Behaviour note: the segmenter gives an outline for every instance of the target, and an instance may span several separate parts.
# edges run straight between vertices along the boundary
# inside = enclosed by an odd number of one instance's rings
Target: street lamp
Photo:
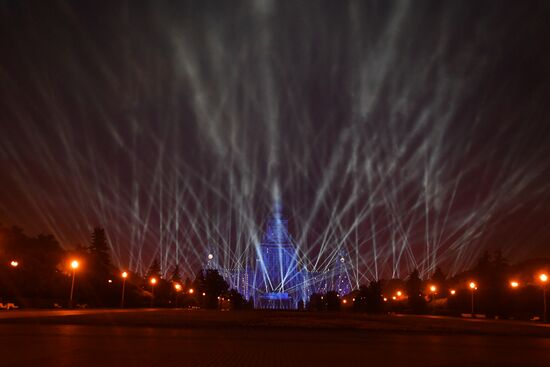
[[[193,294],[194,293],[194,289],[192,288],[190,288],[188,292],[189,294]]]
[[[151,289],[152,296],[151,299],[151,309],[154,305],[154,287],[157,282],[157,279],[154,277],[150,279]]]
[[[471,312],[473,318],[474,316],[474,292],[477,288],[477,284],[473,281],[469,283],[469,287],[471,291]]]
[[[181,284],[177,283],[174,284],[175,291],[176,289],[175,304],[176,309],[178,306],[178,299],[179,293],[182,289],[182,288]]]
[[[402,295],[402,291],[397,291],[396,295],[397,293],[397,297],[401,297]]]
[[[456,294],[456,290],[452,289],[451,288],[450,293],[451,295],[455,295]]]
[[[435,314],[435,303],[434,303],[436,291],[437,291],[437,287],[435,285],[431,285],[429,288],[429,289],[431,293],[432,313],[433,311]]]
[[[546,290],[546,284],[548,281],[548,275],[545,273],[540,273],[539,278],[543,292],[543,322],[547,323],[547,309]]]
[[[73,298],[75,279],[76,269],[80,266],[79,261],[75,259],[71,261],[70,265],[73,270],[72,276],[72,280],[71,287],[70,296],[69,307],[72,308],[73,304]]]
[[[513,288],[518,288],[519,286],[519,282],[517,281],[510,281],[510,287]]]
[[[17,268],[19,264],[17,260],[12,260],[10,263],[11,266],[15,268],[16,266]]]
[[[436,291],[437,291],[437,287],[435,285],[431,285],[429,288],[431,293],[432,293],[432,301],[434,300]]]
[[[121,308],[124,308],[125,290],[125,283],[128,276],[128,273],[125,271],[121,273],[121,275],[123,279],[122,291],[121,300]]]

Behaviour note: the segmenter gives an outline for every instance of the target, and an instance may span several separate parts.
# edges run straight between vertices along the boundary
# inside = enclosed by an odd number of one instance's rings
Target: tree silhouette
[[[446,280],[447,276],[445,274],[439,266],[437,266],[435,270],[430,279],[430,283],[432,283],[436,286],[438,290],[438,294],[443,296],[447,294],[447,287]]]
[[[108,280],[112,278],[113,271],[110,254],[110,249],[105,232],[103,228],[96,227],[92,232],[90,244],[88,248],[88,262],[86,272],[88,273],[91,284],[95,292],[99,292],[104,298]]]
[[[383,310],[383,306],[382,287],[380,281],[372,280],[369,284],[366,295],[366,308],[367,312],[379,313]]]
[[[315,293],[313,293],[310,297],[307,305],[307,309],[311,311],[322,311],[325,309],[324,298],[321,294]]]
[[[339,311],[340,309],[340,300],[336,291],[330,291],[325,294],[324,298],[326,306],[327,311]]]
[[[149,267],[146,273],[146,279],[147,283],[153,277],[157,279],[157,282],[161,277],[161,267],[158,258],[155,258]]]
[[[68,280],[58,268],[63,262],[65,253],[53,235],[43,234],[33,237],[27,236],[21,228],[17,227],[6,228],[0,226],[0,232],[1,258],[6,262],[17,261],[18,267],[0,265],[0,299],[5,302],[10,301],[21,305],[39,307],[50,306],[55,302],[50,300],[64,296]]]
[[[239,310],[249,308],[249,304],[248,303],[244,298],[237,290],[233,289],[230,289],[225,296],[226,299],[229,299],[230,307],[232,309]]]
[[[422,280],[420,279],[418,270],[414,269],[409,276],[406,282],[406,287],[408,299],[408,306],[412,312],[417,313],[421,313],[425,311],[426,307],[426,303],[423,295],[422,288]]]
[[[171,282],[180,284],[183,286],[181,277],[179,264],[176,264],[173,269],[170,275],[170,278]]]
[[[508,282],[510,267],[507,260],[503,255],[501,251],[498,250],[494,252],[493,257],[487,250],[483,253],[474,269],[473,268],[472,274],[479,284],[479,288],[477,292],[477,298],[478,300],[476,308],[490,317],[498,316],[507,317],[512,305],[508,301],[509,295]]]
[[[485,250],[482,254],[473,270],[479,275],[487,273],[490,271],[491,263],[491,257],[489,251]]]
[[[221,297],[229,288],[228,284],[219,273],[217,269],[206,269],[198,272],[194,282],[196,290],[196,296],[200,304],[204,307],[214,309],[218,307],[218,297]]]

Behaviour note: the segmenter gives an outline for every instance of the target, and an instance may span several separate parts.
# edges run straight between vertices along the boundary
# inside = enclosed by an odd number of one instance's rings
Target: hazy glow
[[[153,1],[145,9],[123,6],[122,16],[111,16],[121,9],[112,1],[107,14],[87,14],[71,2],[55,2],[47,33],[34,26],[41,16],[24,26],[4,29],[11,52],[4,56],[2,107],[0,157],[0,223],[19,225],[30,232],[51,231],[66,249],[88,241],[93,226],[105,227],[115,266],[143,275],[155,257],[159,257],[163,278],[176,264],[189,277],[209,261],[214,268],[241,270],[255,262],[259,242],[273,203],[280,200],[297,246],[301,266],[311,272],[327,272],[338,262],[343,263],[355,288],[374,279],[404,277],[416,267],[424,280],[441,264],[451,276],[475,263],[482,251],[498,242],[493,237],[503,219],[529,218],[535,207],[547,208],[548,168],[547,100],[538,77],[523,78],[519,71],[539,62],[539,39],[510,35],[498,16],[498,5],[478,17],[463,17],[477,11],[476,5],[463,2],[425,12],[412,1],[381,2],[359,1],[310,2],[245,0],[243,6],[226,6],[216,10],[197,1],[193,11]],[[509,241],[530,246],[503,245],[504,254],[530,255],[534,248],[546,248],[545,232],[528,228]],[[508,49],[521,56],[521,63],[509,65]],[[533,53],[520,47],[531,38],[538,48]],[[542,22],[525,21],[536,37]],[[528,92],[522,88],[525,79],[530,83]],[[119,19],[133,19],[135,27]]]

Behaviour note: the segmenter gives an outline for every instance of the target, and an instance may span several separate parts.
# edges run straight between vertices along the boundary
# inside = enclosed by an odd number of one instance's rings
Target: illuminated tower
[[[332,279],[332,290],[336,291],[340,297],[344,296],[350,293],[352,289],[349,273],[349,256],[346,250],[342,249],[340,253],[334,266],[333,274]]]
[[[303,274],[298,270],[297,251],[288,232],[288,221],[282,218],[280,203],[276,203],[273,210],[272,215],[267,224],[266,231],[258,250],[258,257],[256,261],[255,282],[254,288],[255,292],[255,305],[259,308],[284,309],[294,309],[302,298],[301,284],[303,283]]]

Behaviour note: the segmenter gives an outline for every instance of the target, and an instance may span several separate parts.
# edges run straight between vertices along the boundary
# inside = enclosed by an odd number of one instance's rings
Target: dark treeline
[[[215,269],[201,269],[195,274],[182,274],[178,265],[163,272],[158,260],[154,260],[145,274],[136,274],[124,269],[118,269],[113,265],[105,231],[101,228],[94,229],[86,246],[79,246],[70,250],[64,250],[52,235],[27,236],[19,227],[0,227],[0,303],[12,302],[22,307],[68,307],[73,271],[70,264],[73,259],[78,259],[79,265],[75,272],[75,287],[73,295],[73,305],[77,307],[121,307],[124,293],[124,307],[187,307],[239,309],[252,308],[252,303],[235,290],[229,289],[229,285]],[[313,294],[305,305],[306,309],[314,311],[351,311],[373,313],[395,312],[420,314],[429,313],[456,315],[473,312],[489,317],[528,319],[543,316],[543,290],[546,285],[538,277],[541,273],[550,271],[550,261],[543,259],[535,259],[512,265],[498,251],[492,254],[485,252],[473,268],[449,278],[442,269],[437,268],[428,279],[421,279],[417,270],[412,271],[405,279],[374,280],[343,297],[332,291],[322,294]],[[469,286],[472,282],[476,284],[474,290]],[[126,271],[127,277],[121,275]]]
[[[525,319],[542,318],[546,283],[539,279],[540,274],[549,274],[550,261],[546,259],[534,259],[511,265],[502,255],[499,250],[492,254],[485,252],[473,268],[452,277],[447,277],[443,270],[438,267],[428,279],[421,279],[417,270],[412,271],[404,280],[398,279],[372,281],[340,299],[334,291],[323,295],[315,293],[311,296],[307,306],[309,310],[324,311],[333,311],[344,310],[375,313],[392,312],[422,314],[437,314],[450,315],[471,314],[473,306],[474,314],[492,318],[506,318]]]
[[[124,269],[118,269],[113,265],[109,247],[104,229],[98,227],[92,232],[89,244],[65,251],[52,235],[27,236],[19,227],[0,227],[0,303],[12,302],[21,307],[68,307],[73,270],[75,274],[75,283],[72,305],[76,307],[121,307],[123,302],[124,307],[188,307],[241,309],[251,307],[236,290],[230,290],[229,286],[216,270],[210,269],[200,270],[191,278],[182,274],[178,265],[171,269],[163,277],[158,259],[153,261],[146,274],[137,274]],[[73,260],[78,260],[78,267],[75,271],[70,265]],[[122,275],[123,271],[128,275],[125,279]]]

